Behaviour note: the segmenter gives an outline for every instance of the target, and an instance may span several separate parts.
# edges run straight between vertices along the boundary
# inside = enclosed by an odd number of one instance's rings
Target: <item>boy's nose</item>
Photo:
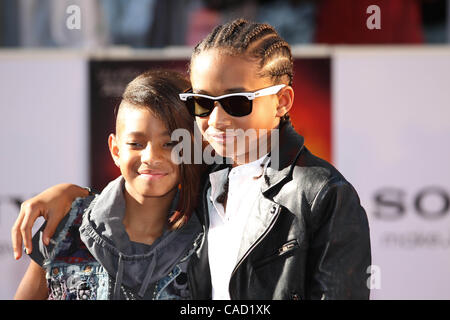
[[[230,124],[229,116],[225,111],[218,101],[214,101],[216,102],[214,103],[215,107],[209,116],[208,123],[208,125],[214,127],[218,129],[225,128]]]

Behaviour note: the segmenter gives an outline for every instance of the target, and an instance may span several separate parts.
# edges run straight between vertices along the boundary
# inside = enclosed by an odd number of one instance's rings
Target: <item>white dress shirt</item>
[[[268,162],[267,154],[255,161],[229,169],[228,168],[209,174],[211,185],[207,192],[209,217],[210,222],[208,235],[208,251],[212,285],[212,298],[215,300],[229,300],[229,282],[233,271],[237,263],[238,255],[242,236],[251,208],[256,200],[261,188],[262,175]],[[222,204],[216,201],[217,197],[222,193],[226,180],[229,171],[229,182],[228,195],[225,211]]]

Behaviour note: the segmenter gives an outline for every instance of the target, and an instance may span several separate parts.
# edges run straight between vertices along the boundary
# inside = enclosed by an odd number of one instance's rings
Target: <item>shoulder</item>
[[[353,185],[330,163],[314,155],[305,148],[295,164],[293,172],[293,181],[300,186],[303,197],[308,203],[308,209],[310,220],[313,224],[319,224],[329,217],[333,213],[345,217],[349,221],[353,219],[359,220],[365,217],[365,212],[360,203],[360,199]],[[353,215],[353,218],[348,217]]]
[[[329,162],[314,155],[304,146],[292,169],[292,181],[297,187],[296,189],[301,191],[311,206],[320,193],[334,186],[341,186],[350,185],[343,175]]]
[[[64,231],[73,226],[78,226],[81,224],[81,220],[84,213],[91,205],[98,195],[93,195],[83,198],[76,198],[72,203],[71,208],[69,212],[66,216],[60,223],[57,228],[57,231],[55,232],[55,236],[63,233],[64,237]]]
[[[292,176],[284,183],[277,196],[277,200],[294,214],[299,215],[313,223],[317,220],[322,220],[321,216],[328,215],[330,210],[340,204],[352,202],[359,208],[359,198],[356,191],[343,175],[329,162],[314,155],[304,146],[301,152],[297,158],[296,162],[291,165]]]
[[[78,198],[73,201],[70,211],[59,224],[50,242],[49,246],[44,247],[44,256],[47,263],[54,259],[57,255],[58,256],[65,252],[65,248],[70,247],[73,242],[79,241],[79,228],[81,224],[84,212],[87,210],[97,195],[93,195],[85,198]]]
[[[94,202],[94,200],[98,198],[99,194],[92,194],[87,197],[81,198],[77,198],[72,202],[71,209],[69,213],[69,214],[73,214],[73,215],[82,213],[87,209],[88,209],[90,205]]]

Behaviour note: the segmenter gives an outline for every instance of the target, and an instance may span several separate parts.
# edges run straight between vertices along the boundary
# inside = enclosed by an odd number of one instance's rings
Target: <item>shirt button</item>
[[[270,211],[270,213],[274,214],[276,212],[276,208],[277,207],[273,206]]]

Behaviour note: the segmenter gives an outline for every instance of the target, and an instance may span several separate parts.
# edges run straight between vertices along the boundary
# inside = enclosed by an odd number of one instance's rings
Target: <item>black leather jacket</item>
[[[368,220],[355,189],[331,164],[311,154],[304,145],[304,140],[289,123],[282,126],[280,130],[280,166],[278,171],[268,166],[266,172],[258,204],[251,212],[243,236],[237,263],[230,279],[229,290],[231,299],[369,299],[369,291],[367,284],[370,274],[366,272],[371,262],[371,255]],[[196,252],[191,257],[188,274],[193,299],[211,299],[211,287],[207,238],[205,235]],[[203,192],[201,208],[204,234],[208,233],[209,219],[206,192],[210,186],[209,178]],[[212,171],[221,170],[224,165],[218,165]]]

